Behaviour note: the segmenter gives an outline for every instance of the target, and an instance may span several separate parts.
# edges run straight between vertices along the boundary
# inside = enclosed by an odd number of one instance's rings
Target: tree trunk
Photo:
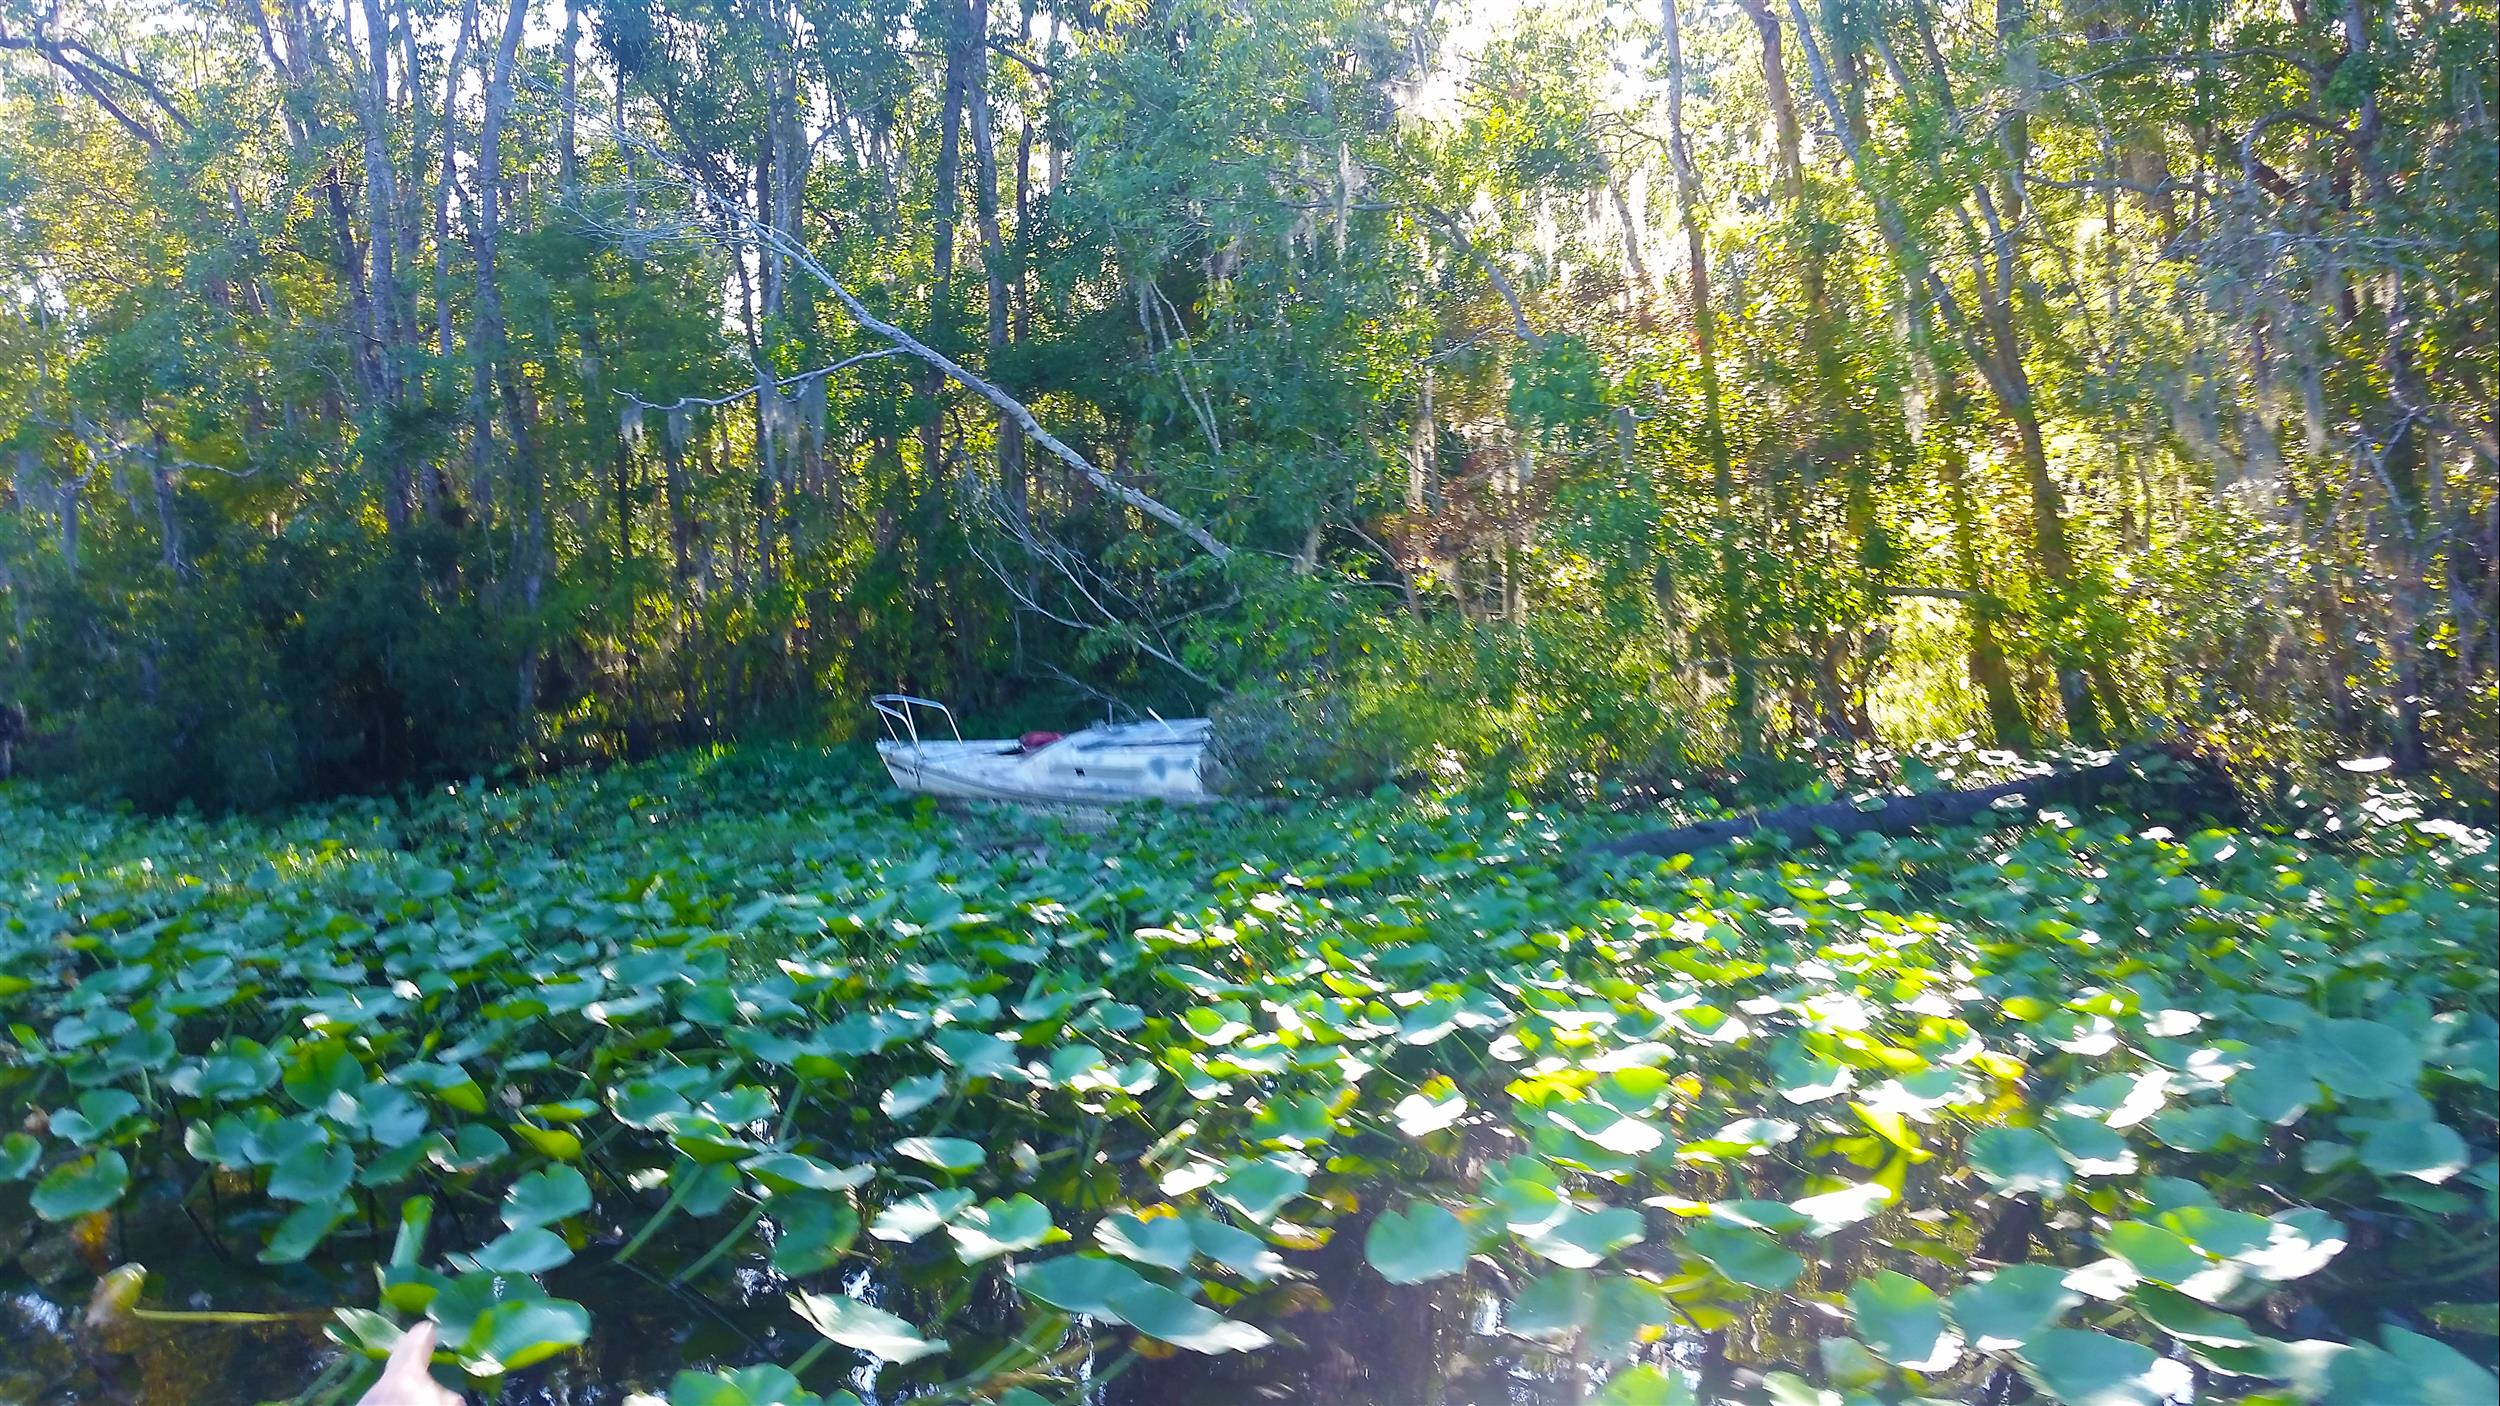
[[[475,242],[478,387],[482,395],[491,385],[499,405],[513,477],[516,540],[512,568],[517,576],[526,637],[517,671],[516,723],[526,736],[534,728],[541,660],[535,618],[547,570],[545,483],[531,441],[517,370],[512,366],[498,282],[497,264],[504,182],[501,143],[513,95],[512,80],[517,51],[528,16],[530,0],[512,0],[485,87],[479,142],[479,186]]]
[[[2073,567],[2065,536],[2062,496],[2049,467],[2011,305],[2017,278],[2010,236],[1996,216],[1994,200],[1983,183],[1974,188],[1995,248],[1994,268],[1975,267],[1988,334],[1983,338],[1935,271],[1897,204],[1868,165],[1863,148],[1848,127],[1844,110],[1798,0],[1788,0],[1816,91],[1833,121],[1860,185],[1876,207],[1880,227],[1888,244],[1907,268],[1914,301],[1933,305],[1966,349],[2016,432],[2032,503],[2037,557],[2061,609],[2072,599]],[[2059,660],[2057,667],[2060,693],[2073,734],[2087,745],[2100,745],[2104,735],[2081,660]],[[1934,51],[1923,11],[1914,13],[1926,47]],[[1948,117],[1953,115],[1949,91],[1943,92]]]
[[[1663,831],[1636,833],[1596,846],[1598,857],[1685,855],[1760,836],[1777,836],[1796,846],[1821,843],[1825,831],[1842,843],[1861,834],[1897,836],[1920,830],[1969,824],[1995,813],[2023,820],[2046,807],[2122,805],[2134,812],[2229,820],[2239,817],[2239,800],[2227,779],[2209,762],[2184,749],[2138,745],[2104,762],[2072,771],[1973,788],[1886,798],[1872,807],[1845,802],[1790,807]]]
[[[970,0],[975,67],[970,77],[968,114],[976,163],[975,191],[986,281],[987,375],[996,381],[1009,338],[1008,260],[1001,233],[999,187],[990,96],[990,67],[987,54],[988,0]],[[1023,439],[1020,430],[1004,410],[994,410],[999,480],[1011,515],[1021,528],[1027,505]]]
[[[1715,316],[1711,299],[1710,267],[1698,204],[1698,181],[1683,118],[1685,88],[1678,0],[1662,0],[1662,16],[1668,64],[1670,141],[1680,215],[1686,238],[1695,338],[1704,398],[1704,436],[1712,467],[1721,573],[1720,637],[1732,671],[1732,713],[1741,752],[1757,752],[1762,742],[1755,672],[1739,539],[1733,468],[1725,432],[1716,350]]]
[[[940,0],[944,65],[941,91],[938,150],[932,177],[932,276],[927,343],[949,353],[953,344],[952,279],[960,181],[960,138],[968,76],[971,21],[960,0]],[[921,428],[923,471],[933,482],[942,471],[943,433],[942,377],[932,369],[920,379],[927,403]]]

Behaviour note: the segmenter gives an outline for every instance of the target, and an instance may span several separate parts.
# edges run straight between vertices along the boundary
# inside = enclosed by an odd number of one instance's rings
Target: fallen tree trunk
[[[1640,855],[1664,857],[1695,853],[1749,838],[1773,834],[1800,845],[1822,842],[1825,833],[1842,842],[1861,834],[1896,836],[1920,830],[1967,824],[1993,812],[2024,815],[2045,807],[2119,808],[2157,819],[2234,819],[2241,814],[2237,796],[2217,766],[2185,747],[2141,745],[2124,749],[2103,762],[2077,769],[1988,786],[1886,798],[1870,806],[1843,802],[1788,807],[1667,830],[1633,833],[1595,847],[1600,857]]]

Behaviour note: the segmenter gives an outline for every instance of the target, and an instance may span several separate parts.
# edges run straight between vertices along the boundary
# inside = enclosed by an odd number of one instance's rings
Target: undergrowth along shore
[[[370,1265],[369,1290],[330,1308],[343,1352],[302,1398],[339,1400],[415,1317],[438,1319],[447,1357],[483,1384],[558,1358],[594,1333],[593,1312],[539,1282],[563,1265],[625,1263],[701,1294],[761,1273],[793,1310],[748,1362],[689,1361],[673,1381],[624,1382],[682,1405],[838,1401],[869,1364],[879,1393],[1033,1406],[1217,1356],[1204,1381],[1245,1382],[1327,1328],[1337,1265],[1419,1296],[1498,1301],[1483,1329],[1620,1406],[1634,1403],[1983,1401],[2008,1373],[2073,1406],[2169,1400],[2488,1403],[2500,1206],[2500,887],[2491,835],[2380,800],[2300,828],[2175,834],[2122,817],[2053,814],[1948,834],[1590,865],[1588,848],[1637,822],[1490,797],[1128,815],[1096,835],[1007,814],[956,816],[892,801],[797,753],[729,753],[398,805],[348,802],[267,821],[145,820],[0,795],[0,1256],[67,1229],[143,1263],[150,1248],[114,1221],[152,1200],[240,1260]]]

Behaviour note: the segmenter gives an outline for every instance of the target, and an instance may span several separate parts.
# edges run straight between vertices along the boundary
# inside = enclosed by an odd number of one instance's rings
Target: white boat
[[[1203,774],[1211,724],[1202,718],[1097,725],[1069,734],[1034,733],[1018,738],[964,740],[949,707],[932,699],[886,693],[871,698],[888,735],[877,743],[879,753],[898,787],[935,796],[1045,806],[1102,807],[1143,800],[1193,804],[1213,800]],[[948,736],[934,736],[941,721]]]

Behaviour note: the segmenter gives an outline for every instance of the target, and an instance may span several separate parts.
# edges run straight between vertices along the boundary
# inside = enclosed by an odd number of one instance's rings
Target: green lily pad
[[[2187,1365],[2158,1356],[2151,1348],[2096,1331],[2052,1328],[2032,1337],[2019,1352],[2025,1374],[2040,1390],[2068,1406],[2156,1406],[2187,1393],[2193,1382]]]
[[[901,1081],[887,1090],[880,1098],[879,1107],[890,1119],[903,1119],[934,1102],[945,1093],[949,1085],[945,1075],[931,1074]]]
[[[1140,1279],[1111,1293],[1110,1305],[1119,1319],[1151,1338],[1196,1352],[1215,1354],[1255,1350],[1271,1343],[1269,1335],[1254,1326],[1226,1318],[1164,1286]]]
[[[1049,1210],[1029,1195],[1019,1194],[1009,1199],[988,1201],[967,1209],[946,1227],[948,1235],[953,1240],[958,1258],[969,1265],[1003,1255],[1033,1249],[1055,1238],[1067,1238],[1053,1226]]]
[[[2451,1127],[2427,1117],[2381,1120],[2363,1136],[2358,1153],[2362,1165],[2384,1177],[2408,1176],[2436,1185],[2465,1170],[2471,1157],[2464,1140]]]
[[[1939,1372],[1948,1368],[1961,1357],[1961,1340],[1947,1328],[1942,1306],[1936,1294],[1923,1283],[1891,1270],[1853,1284],[1848,1295],[1859,1338],[1878,1355],[1910,1371]]]
[[[1213,1188],[1214,1197],[1255,1223],[1263,1224],[1275,1218],[1288,1203],[1301,1193],[1308,1184],[1308,1176],[1271,1161],[1262,1160],[1249,1163],[1227,1173]]]
[[[917,1240],[950,1221],[974,1201],[976,1193],[963,1189],[949,1189],[919,1193],[894,1202],[878,1214],[870,1224],[870,1236],[883,1241],[907,1243]]]
[[[562,1237],[542,1227],[533,1226],[510,1231],[485,1245],[469,1257],[473,1267],[497,1273],[535,1275],[564,1264],[573,1258],[573,1251]]]
[[[949,1137],[910,1137],[898,1141],[893,1145],[895,1153],[952,1173],[965,1173],[981,1167],[987,1161],[987,1150],[980,1144],[971,1140]]]
[[[0,1136],[0,1184],[21,1180],[30,1174],[42,1157],[41,1143],[32,1135],[22,1132],[11,1132]]]
[[[1095,1238],[1104,1250],[1125,1259],[1173,1271],[1185,1270],[1197,1251],[1190,1227],[1177,1217],[1139,1218],[1125,1213],[1104,1218],[1096,1227]]]
[[[1588,1212],[1570,1211],[1526,1238],[1528,1248],[1539,1256],[1564,1268],[1590,1268],[1614,1253],[1639,1242],[1646,1232],[1640,1212],[1624,1207],[1607,1207]]]
[[[70,1220],[109,1208],[120,1199],[129,1182],[129,1166],[120,1152],[108,1150],[57,1166],[40,1180],[30,1197],[30,1206],[41,1219],[54,1222]]]
[[[2053,1141],[2038,1130],[2018,1127],[1988,1127],[1972,1135],[1965,1152],[1969,1165],[1998,1190],[2011,1194],[2033,1193],[2047,1198],[2065,1192],[2071,1175],[2067,1161]]]
[[[1592,1321],[1596,1307],[1592,1277],[1586,1270],[1566,1269],[1544,1275],[1522,1288],[1503,1312],[1503,1330],[1519,1336],[1548,1341],[1560,1341],[1578,1333]]]
[[[591,1320],[587,1310],[572,1301],[546,1298],[523,1298],[492,1305],[477,1316],[457,1348],[464,1367],[474,1375],[494,1377],[537,1364],[580,1345],[588,1338]]]
[[[1948,1300],[1952,1319],[1977,1350],[1994,1351],[2017,1348],[2058,1322],[2067,1309],[2083,1301],[2083,1296],[2066,1285],[2067,1271],[2046,1265],[2026,1264],[2004,1267],[1955,1291]]]
[[[838,1168],[814,1158],[784,1151],[774,1151],[747,1158],[738,1166],[775,1194],[804,1190],[843,1192],[864,1185],[874,1178],[874,1169],[866,1165]]]
[[[298,1206],[278,1223],[258,1258],[267,1264],[290,1264],[302,1262],[353,1210],[352,1202],[343,1199],[327,1202],[310,1202]]]
[[[1375,1219],[1366,1234],[1364,1248],[1367,1262],[1392,1284],[1415,1284],[1464,1272],[1469,1254],[1468,1234],[1456,1215],[1437,1202],[1419,1202],[1402,1212],[1389,1210]]]
[[[1454,1088],[1438,1092],[1419,1092],[1406,1096],[1391,1111],[1401,1132],[1410,1137],[1421,1137],[1450,1127],[1464,1115],[1468,1106],[1466,1098]]]
[[[1146,1282],[1135,1270],[1118,1261],[1090,1254],[1071,1254],[1019,1265],[1012,1274],[1013,1282],[1025,1295],[1062,1312],[1098,1318],[1117,1318],[1113,1297],[1129,1287]]]
[[[2143,1284],[2130,1291],[2129,1301],[2149,1321],[2173,1337],[2201,1345],[2219,1347],[2254,1347],[2262,1340],[2240,1317],[2213,1309],[2178,1291],[2156,1284]]]
[[[1683,1232],[1683,1250],[1707,1263],[1727,1279],[1746,1286],[1771,1291],[1783,1290],[1796,1281],[1804,1266],[1804,1261],[1761,1231],[1708,1222],[1691,1226]]]
[[[2413,1091],[2421,1075],[2420,1044],[2404,1032],[2379,1022],[2363,1019],[2330,1019],[2316,1022],[2299,1046],[2311,1075],[2328,1089],[2350,1099],[2382,1099]]]
[[[507,1226],[515,1230],[548,1225],[590,1211],[592,1202],[589,1186],[580,1172],[568,1166],[551,1166],[519,1177],[505,1197],[501,1215]]]
[[[353,1181],[357,1165],[353,1153],[345,1147],[330,1148],[308,1144],[280,1159],[272,1171],[266,1192],[274,1199],[299,1202],[329,1202],[338,1199]]]
[[[798,1292],[789,1299],[795,1312],[827,1339],[887,1361],[903,1364],[946,1350],[947,1342],[925,1338],[914,1325],[888,1312],[846,1296]]]
[[[771,1208],[781,1231],[773,1243],[771,1261],[775,1270],[785,1276],[802,1277],[824,1271],[839,1263],[855,1241],[860,1227],[858,1213],[847,1198],[834,1193],[803,1190],[775,1197]]]

